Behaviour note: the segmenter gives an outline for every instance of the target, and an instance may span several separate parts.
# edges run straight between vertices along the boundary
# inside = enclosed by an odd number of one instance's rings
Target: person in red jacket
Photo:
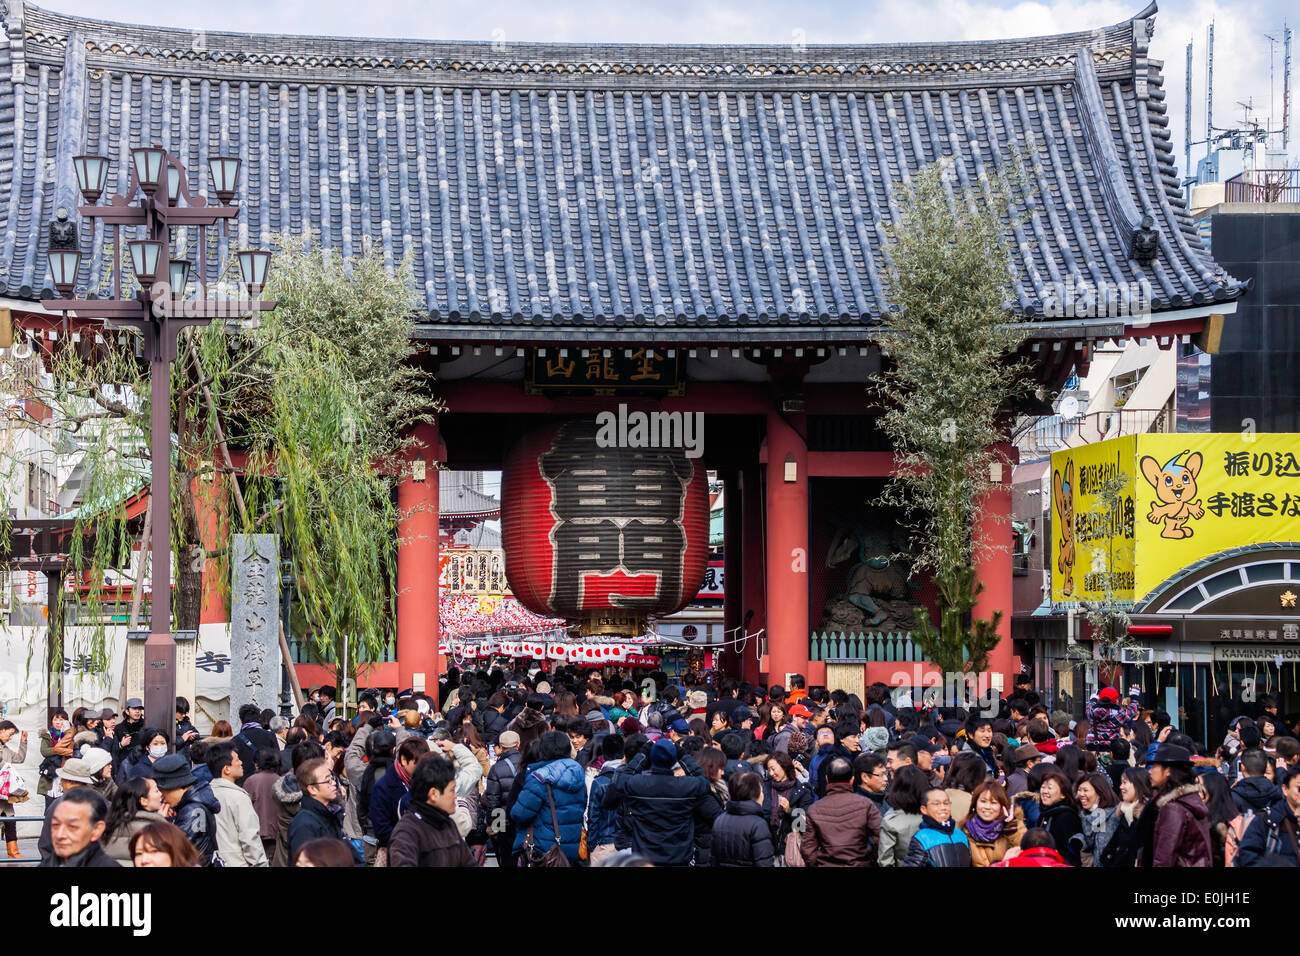
[[[1011,853],[1001,861],[991,864],[994,867],[1068,867],[1057,850],[1052,835],[1044,828],[1035,828],[1027,831],[1021,840],[1019,852]]]

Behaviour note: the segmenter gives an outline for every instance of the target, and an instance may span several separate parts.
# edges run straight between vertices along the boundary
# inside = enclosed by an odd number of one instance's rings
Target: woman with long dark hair
[[[1051,764],[1039,764],[1032,769],[1029,776],[1031,788],[1037,790],[1041,809],[1037,825],[1050,833],[1063,860],[1069,865],[1078,867],[1081,862],[1081,852],[1084,841],[1081,822],[1070,778]]]
[[[974,791],[989,777],[989,769],[980,753],[972,751],[957,753],[951,760],[944,782],[951,804],[951,817],[956,827],[962,828],[971,812]]]
[[[895,772],[886,799],[890,809],[884,816],[881,827],[878,860],[881,867],[901,866],[907,855],[913,837],[922,824],[921,809],[926,793],[930,788],[930,783],[925,773],[913,765],[905,765]]]
[[[114,794],[106,821],[106,829],[100,841],[106,853],[123,866],[132,866],[131,840],[149,824],[167,822],[162,812],[163,802],[162,794],[152,776],[139,776],[123,782]]]
[[[1209,829],[1209,811],[1200,796],[1190,751],[1185,747],[1165,742],[1160,744],[1149,762],[1148,771],[1156,796],[1143,817],[1144,831],[1147,816],[1154,811],[1150,839],[1145,841],[1142,850],[1142,866],[1160,868],[1177,867],[1209,867],[1214,864]]]
[[[786,840],[792,830],[800,811],[806,812],[816,798],[812,787],[800,781],[793,759],[787,753],[775,751],[766,755],[763,764],[767,775],[764,804],[769,813],[769,823],[773,831],[774,843],[779,857],[784,851]]]
[[[1122,772],[1119,789],[1119,801],[1108,821],[1106,831],[1095,839],[1094,864],[1108,868],[1130,868],[1136,865],[1141,852],[1141,836],[1140,819],[1153,798],[1148,774],[1143,768],[1129,767]]]
[[[773,740],[777,733],[785,727],[788,722],[783,704],[775,702],[767,702],[758,707],[758,725],[754,731],[755,739]]]
[[[1244,833],[1244,817],[1233,799],[1231,789],[1224,775],[1215,771],[1198,774],[1199,793],[1209,812],[1209,824],[1214,866],[1219,868],[1231,866]]]

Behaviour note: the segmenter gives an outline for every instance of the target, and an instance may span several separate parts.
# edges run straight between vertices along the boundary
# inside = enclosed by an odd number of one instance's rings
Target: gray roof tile
[[[1220,273],[1197,239],[1178,185],[1158,65],[1145,57],[1152,6],[1132,20],[1089,33],[979,43],[792,47],[492,44],[208,34],[206,50],[195,50],[189,31],[111,24],[14,4],[0,44],[0,287],[18,297],[51,296],[44,251],[46,221],[72,193],[70,156],[82,148],[112,157],[115,186],[125,188],[130,145],[161,141],[206,181],[206,158],[229,151],[241,157],[243,210],[235,236],[218,235],[219,262],[236,243],[263,244],[271,233],[318,228],[322,243],[349,256],[376,245],[391,268],[410,252],[432,328],[464,337],[535,338],[559,326],[689,330],[692,337],[819,327],[823,336],[850,336],[870,326],[889,308],[884,238],[902,187],[923,164],[954,155],[957,188],[970,189],[1024,151],[1038,192],[1011,237],[1020,254],[1013,306],[1036,317],[1052,310],[1054,290],[1069,280],[1126,287],[1145,274],[1155,287],[1155,310],[1235,298],[1243,286]],[[1128,239],[1144,213],[1160,230],[1160,255],[1147,271],[1128,259]],[[96,228],[82,281],[94,285],[106,236]]]

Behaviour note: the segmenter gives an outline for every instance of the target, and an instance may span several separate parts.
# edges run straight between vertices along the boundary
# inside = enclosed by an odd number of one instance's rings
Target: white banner
[[[45,669],[47,628],[41,627],[0,627],[0,702],[7,718],[30,733],[28,762],[34,749],[39,763],[39,749],[34,747],[38,732],[45,727],[45,711],[48,693]],[[90,628],[69,627],[65,635],[63,702],[69,713],[79,706],[121,708],[119,698],[125,654],[125,625],[104,630],[108,667],[102,673],[91,673],[87,652],[94,634]],[[224,717],[224,704],[230,696],[230,645],[228,624],[212,624],[201,627],[195,674],[196,700],[192,702],[192,719],[198,729],[205,733],[216,719]]]

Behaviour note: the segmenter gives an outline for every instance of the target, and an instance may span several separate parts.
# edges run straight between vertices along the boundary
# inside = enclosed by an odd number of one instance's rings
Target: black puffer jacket
[[[1263,776],[1241,778],[1230,790],[1235,805],[1241,813],[1253,812],[1258,815],[1266,813],[1283,795],[1277,785]]]
[[[1078,811],[1074,809],[1067,803],[1062,801],[1047,807],[1043,808],[1037,825],[1048,830],[1055,842],[1056,849],[1068,865],[1078,867],[1081,863],[1081,852],[1084,842],[1083,829]]]
[[[774,849],[770,830],[763,810],[756,801],[743,801],[729,800],[724,813],[715,819],[713,823],[710,857],[712,867],[774,867]]]
[[[304,795],[298,811],[290,822],[287,836],[289,865],[293,864],[294,857],[304,844],[313,839],[322,838],[343,839],[342,818],[342,806],[335,804],[325,805],[308,795]]]
[[[522,760],[522,756],[519,750],[515,749],[508,752],[494,763],[488,773],[484,791],[480,804],[482,817],[481,825],[491,831],[495,815],[513,832],[513,826],[509,816],[508,795],[510,794]],[[503,809],[505,814],[494,814],[498,808]]]
[[[479,730],[480,736],[484,744],[495,745],[501,733],[506,731],[508,723],[503,715],[490,707],[483,705],[475,712],[476,716],[481,714]]]
[[[626,823],[633,850],[647,857],[657,866],[684,866],[690,864],[694,848],[694,830],[697,816],[717,813],[717,803],[711,796],[709,784],[698,765],[688,753],[678,758],[687,775],[683,777],[674,776],[671,769],[652,768],[646,771],[646,752],[642,751],[624,771],[616,774],[602,802],[605,809],[614,809],[623,804],[626,808]]]
[[[199,866],[222,866],[217,850],[216,815],[221,809],[220,802],[207,783],[200,783],[188,788],[174,809],[175,815],[173,822],[182,830],[199,853]]]

